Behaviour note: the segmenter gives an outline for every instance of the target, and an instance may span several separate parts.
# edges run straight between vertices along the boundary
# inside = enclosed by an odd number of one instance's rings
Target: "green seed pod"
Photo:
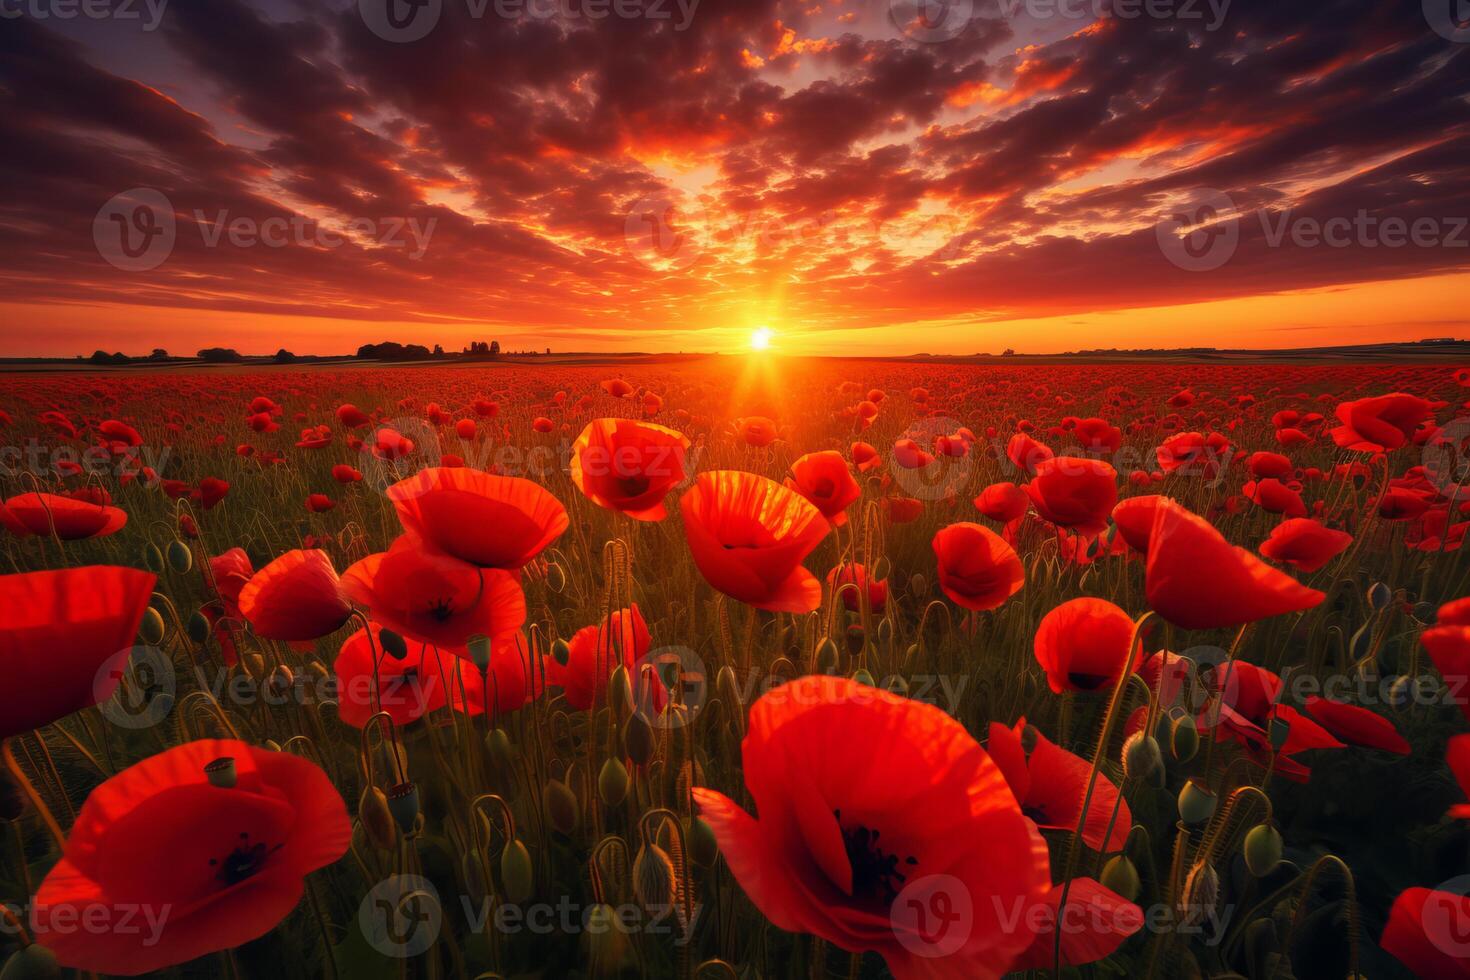
[[[1108,860],[1104,867],[1099,880],[1102,885],[1130,902],[1135,902],[1141,889],[1140,877],[1136,867],[1126,854],[1118,854]]]
[[[1199,736],[1197,726],[1192,716],[1186,714],[1180,716],[1173,724],[1170,735],[1171,752],[1176,761],[1183,763],[1192,760],[1199,750]]]
[[[1283,840],[1281,834],[1271,824],[1261,824],[1252,828],[1245,837],[1242,850],[1247,867],[1255,877],[1263,877],[1275,869],[1282,860],[1283,850]]]
[[[163,641],[165,634],[165,622],[160,612],[152,606],[148,606],[145,610],[140,624],[139,635],[144,644],[151,646],[157,646]]]
[[[11,955],[0,971],[0,980],[50,980],[61,977],[61,969],[54,953],[40,944],[32,943]]]
[[[928,585],[926,577],[921,573],[915,573],[910,577],[909,586],[909,594],[917,596],[925,594],[928,590]]]
[[[1407,675],[1403,675],[1396,678],[1389,687],[1387,698],[1392,707],[1401,708],[1409,703],[1414,693],[1413,678]]]
[[[886,645],[891,639],[893,631],[893,626],[891,620],[885,617],[878,623],[878,637],[881,642]]]
[[[690,858],[698,867],[707,868],[713,865],[719,853],[717,840],[710,825],[701,817],[695,817],[685,823],[685,838]]]
[[[1181,818],[1186,824],[1196,825],[1204,823],[1213,816],[1218,802],[1218,796],[1194,780],[1189,780],[1181,791],[1178,800],[1178,807]]]
[[[374,845],[383,850],[388,850],[396,846],[397,834],[386,796],[381,789],[371,785],[364,789],[358,804],[358,817],[365,834]]]
[[[853,675],[853,680],[857,683],[862,684],[869,687],[874,686],[874,680],[870,672],[865,668],[859,668]]]
[[[282,664],[272,670],[267,680],[267,689],[275,698],[283,698],[291,690],[295,683],[295,675],[289,666]]]
[[[545,793],[545,803],[549,821],[556,830],[566,836],[571,836],[576,830],[579,820],[579,805],[576,795],[572,789],[560,780],[553,779],[548,782]]]
[[[385,654],[399,661],[406,659],[408,652],[406,640],[402,635],[392,630],[384,628],[379,631],[379,642]]]
[[[636,766],[646,765],[652,757],[655,749],[655,740],[652,725],[642,711],[635,711],[629,718],[623,732],[623,743],[626,753]]]
[[[236,784],[238,776],[236,762],[233,757],[223,756],[212,761],[204,766],[204,771],[210,784],[218,788],[232,789]]]
[[[641,846],[634,862],[633,873],[633,886],[635,895],[646,910],[653,912],[661,912],[672,907],[677,890],[677,875],[673,862],[667,853],[657,844]]]
[[[507,771],[514,765],[517,757],[516,750],[504,729],[496,728],[488,732],[485,739],[486,750],[495,769],[502,772]]]
[[[558,638],[551,645],[551,655],[558,664],[563,667],[568,665],[570,654],[570,650],[569,643],[564,639]]]
[[[492,657],[492,646],[489,637],[481,635],[470,636],[466,644],[470,659],[481,672],[487,671]]]
[[[1196,926],[1206,921],[1212,915],[1219,898],[1220,887],[1219,876],[1212,866],[1206,863],[1194,865],[1187,877],[1180,897],[1179,910],[1183,923],[1191,927]]]
[[[190,618],[186,626],[186,632],[191,642],[197,645],[202,645],[207,642],[212,628],[208,617],[201,611],[196,611]]]
[[[1125,779],[1135,780],[1139,783],[1162,787],[1164,782],[1165,770],[1159,743],[1154,737],[1137,731],[1126,740],[1123,749],[1122,760]]]
[[[469,897],[476,901],[484,899],[488,894],[481,858],[481,852],[477,849],[470,849],[461,854],[461,873],[466,884],[466,891]]]
[[[630,785],[630,779],[627,771],[619,759],[610,757],[604,763],[599,774],[598,783],[598,793],[603,804],[608,807],[616,807],[626,799]]]
[[[155,574],[162,574],[166,567],[163,552],[154,544],[150,542],[143,549],[142,559],[145,567]]]
[[[619,663],[609,676],[608,685],[608,703],[614,718],[621,720],[630,716],[635,707],[633,690],[628,670],[624,664]]]
[[[193,558],[192,551],[183,541],[176,539],[168,544],[167,557],[168,564],[176,573],[183,574],[189,572],[193,566]]]
[[[535,883],[533,864],[528,850],[520,838],[509,841],[501,854],[500,864],[501,878],[506,900],[515,905],[523,904],[533,896]]]
[[[816,652],[816,674],[831,674],[836,672],[839,659],[839,652],[837,644],[828,636],[818,646]]]
[[[420,801],[418,789],[413,783],[409,782],[392,787],[386,795],[388,809],[400,829],[405,833],[414,831],[420,811]]]

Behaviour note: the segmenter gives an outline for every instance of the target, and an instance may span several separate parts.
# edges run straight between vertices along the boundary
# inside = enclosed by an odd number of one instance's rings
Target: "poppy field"
[[[660,362],[8,374],[0,389],[0,979],[114,975],[376,978],[605,977],[1470,977],[1470,562],[1467,558],[1470,370],[1450,364],[980,364],[788,359],[755,355]]]

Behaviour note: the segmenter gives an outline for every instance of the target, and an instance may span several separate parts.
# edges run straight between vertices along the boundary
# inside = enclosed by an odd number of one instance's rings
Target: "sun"
[[[750,344],[752,349],[759,351],[769,350],[773,337],[773,331],[768,327],[761,326],[753,331],[750,338]]]

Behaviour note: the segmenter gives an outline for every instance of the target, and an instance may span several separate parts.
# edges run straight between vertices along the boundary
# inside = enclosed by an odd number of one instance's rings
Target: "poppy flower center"
[[[642,495],[650,489],[650,479],[646,476],[639,474],[619,477],[617,483],[620,494],[626,497],[637,497]]]
[[[1075,687],[1082,690],[1095,690],[1105,685],[1110,679],[1110,675],[1096,674],[1077,672],[1071,672],[1067,675],[1070,683]]]
[[[852,891],[855,898],[880,900],[890,905],[897,897],[907,877],[900,869],[900,857],[895,854],[888,854],[879,845],[880,832],[860,825],[841,829],[845,849],[852,873]],[[904,866],[912,867],[919,862],[912,855],[902,859]],[[834,816],[841,826],[841,810],[834,810]]]
[[[284,845],[269,847],[263,843],[252,844],[248,833],[242,831],[239,835],[240,843],[224,859],[210,858],[209,866],[217,869],[216,877],[226,888],[241,883],[258,873],[272,855]]]
[[[434,600],[429,603],[429,615],[438,622],[445,622],[452,618],[454,611],[453,598],[448,597]]]

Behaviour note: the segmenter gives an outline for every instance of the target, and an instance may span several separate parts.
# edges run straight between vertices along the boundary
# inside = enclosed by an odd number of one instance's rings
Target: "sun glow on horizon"
[[[750,338],[750,345],[753,350],[760,351],[765,351],[770,349],[774,333],[769,327],[761,326],[753,331]]]

